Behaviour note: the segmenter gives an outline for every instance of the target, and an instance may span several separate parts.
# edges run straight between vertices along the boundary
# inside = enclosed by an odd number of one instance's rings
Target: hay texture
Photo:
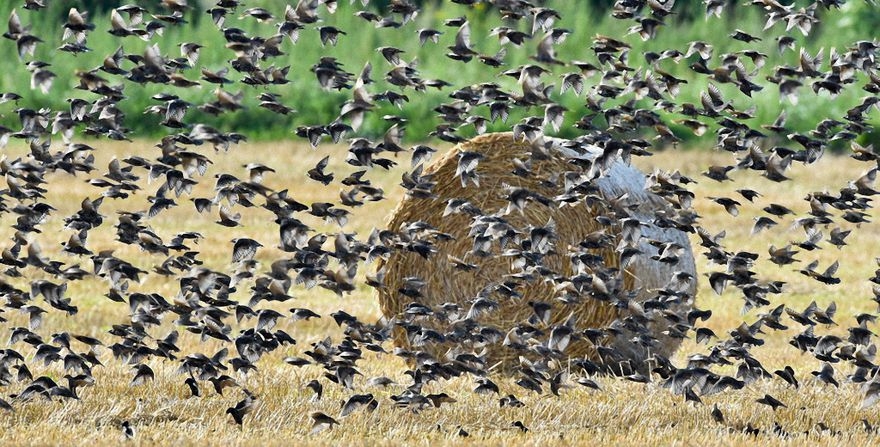
[[[561,194],[564,174],[581,171],[568,158],[561,141],[542,145],[542,157],[530,157],[536,146],[526,141],[515,141],[511,133],[484,134],[454,147],[423,170],[435,183],[433,198],[405,197],[391,215],[387,228],[397,231],[419,220],[452,237],[435,242],[436,252],[426,258],[416,252],[399,250],[378,266],[385,271],[384,286],[378,293],[382,312],[388,319],[407,320],[406,308],[416,301],[442,313],[446,318],[423,318],[415,325],[395,328],[395,343],[401,347],[422,351],[439,358],[472,348],[487,355],[486,361],[507,370],[514,369],[522,357],[541,357],[542,347],[532,340],[530,349],[515,348],[516,327],[534,327],[543,333],[544,347],[552,329],[574,316],[576,329],[616,327],[617,337],[606,337],[597,344],[611,349],[599,348],[584,337],[575,337],[562,353],[569,358],[585,358],[609,370],[620,373],[643,370],[653,352],[668,356],[678,347],[680,339],[664,334],[673,319],[653,318],[646,326],[658,342],[648,347],[630,340],[640,334],[628,330],[625,318],[633,313],[643,314],[638,304],[657,296],[657,290],[668,286],[674,271],[688,272],[695,277],[684,290],[688,297],[667,310],[683,316],[691,307],[696,285],[694,258],[685,232],[654,225],[655,211],[669,206],[665,200],[645,190],[645,175],[621,161],[616,161],[594,183],[597,195],[607,200],[582,200],[573,205],[530,201],[521,212],[508,209],[510,187],[523,187],[549,199]],[[522,278],[522,266],[513,264],[513,256],[501,256],[505,249],[518,248],[512,242],[503,248],[494,243],[492,256],[474,256],[474,237],[468,234],[474,217],[463,212],[443,216],[449,199],[464,198],[486,214],[498,213],[508,223],[528,236],[529,229],[555,222],[557,236],[553,252],[543,257],[543,266],[561,276],[601,277],[606,287],[632,291],[631,305],[621,305],[619,300],[595,298],[581,289],[580,298],[572,304],[559,299],[566,297],[566,287],[538,276],[532,280]],[[602,225],[595,217],[608,212],[607,201],[617,200],[625,193],[627,202],[638,206],[628,213],[642,222],[640,248],[642,252],[621,270],[619,254],[615,251],[620,237],[620,225]],[[457,346],[453,332],[461,329],[467,311],[481,293],[499,304],[496,309],[473,318],[480,326],[496,328],[505,340],[487,341],[481,346]],[[587,270],[571,261],[580,243],[604,230],[611,242],[602,247],[583,250],[602,257],[605,267],[620,273],[612,276]],[[479,186],[469,183],[465,188],[456,173],[460,152],[482,153],[477,170]],[[685,248],[677,264],[661,263],[650,258],[659,251],[646,240],[675,242]],[[551,320],[538,322],[530,302],[551,303]],[[408,279],[419,278],[426,283],[416,298],[401,293]],[[448,337],[440,342],[425,342],[416,328],[427,326]],[[514,158],[523,161],[531,159],[531,174],[514,176]],[[486,293],[486,286],[506,283],[515,285],[513,294]],[[469,271],[457,268],[451,257],[477,266]],[[460,304],[459,313],[439,311],[444,303]],[[476,327],[465,320],[465,330],[477,331]]]

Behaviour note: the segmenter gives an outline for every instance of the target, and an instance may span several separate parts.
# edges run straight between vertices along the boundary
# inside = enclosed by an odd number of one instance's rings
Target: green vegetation
[[[288,54],[274,60],[278,66],[290,65],[289,84],[267,88],[243,85],[241,73],[231,72],[228,76],[236,82],[225,87],[230,92],[244,91],[245,109],[215,117],[192,109],[189,121],[204,122],[225,130],[238,131],[258,140],[287,139],[298,125],[326,124],[336,116],[342,103],[350,97],[350,91],[322,91],[310,69],[323,55],[337,58],[348,72],[359,73],[365,60],[370,60],[377,83],[371,91],[397,90],[383,80],[390,66],[373,48],[387,44],[404,50],[404,61],[416,60],[416,66],[424,79],[444,79],[458,86],[496,81],[504,88],[516,89],[516,78],[494,75],[499,69],[490,69],[476,59],[466,64],[446,58],[447,46],[453,44],[456,29],[442,26],[445,18],[467,15],[475,36],[486,35],[487,30],[499,25],[497,14],[448,2],[426,7],[412,23],[399,28],[380,28],[354,15],[361,3],[339,2],[339,10],[325,21],[306,27],[295,45],[286,40],[281,49]],[[753,49],[767,54],[770,58],[755,80],[766,87],[750,99],[729,85],[722,85],[722,93],[740,109],[756,106],[752,128],[772,121],[783,107],[788,109],[788,128],[802,133],[814,128],[821,118],[839,118],[866,93],[854,87],[834,99],[825,92],[816,95],[804,84],[798,105],[781,100],[775,85],[763,80],[777,65],[798,65],[798,51],[778,52],[774,36],[783,34],[784,22],[762,33],[763,10],[744,4],[723,18],[704,18],[701,5],[682,7],[682,17],[673,17],[649,43],[652,50],[677,49],[685,53],[691,40],[710,40],[715,43],[713,63],[724,53]],[[48,68],[58,76],[48,94],[30,88],[30,74],[22,64],[7,63],[0,77],[0,92],[14,92],[23,96],[18,107],[64,109],[66,97],[80,97],[94,101],[94,95],[75,88],[78,83],[75,72],[92,70],[121,45],[127,54],[142,54],[147,43],[135,37],[119,38],[106,33],[109,28],[109,11],[96,9],[90,19],[97,27],[86,42],[91,51],[76,55],[59,51],[62,30],[57,21],[39,20],[34,12],[18,8],[22,22],[46,42],[37,45],[35,59],[53,64]],[[631,44],[629,65],[648,67],[642,53],[648,46],[636,34],[624,35],[631,22],[612,19],[605,10],[579,2],[562,2],[558,7],[563,17],[582,17],[570,36],[557,47],[560,60],[577,59],[597,63],[590,47],[595,34],[615,36]],[[162,37],[154,39],[167,57],[179,57],[179,43],[196,42],[205,45],[197,66],[183,72],[190,81],[200,79],[199,68],[218,69],[235,56],[226,47],[221,34],[201,8],[186,13],[187,24],[167,26]],[[826,65],[830,48],[843,49],[865,34],[861,26],[880,19],[868,2],[848,2],[841,11],[830,12],[808,39],[795,30],[788,32],[812,56],[822,49]],[[182,88],[161,85],[127,86],[121,107],[134,136],[153,137],[166,133],[156,116],[142,114],[146,108],[157,103],[149,97],[160,92],[173,93],[197,105],[213,100],[214,85],[202,81],[202,87]],[[389,125],[380,118],[384,113],[394,113],[409,119],[408,136],[414,139],[424,138],[440,121],[433,108],[450,100],[451,89],[429,89],[423,92],[405,91],[411,101],[400,110],[391,106],[370,115],[362,130],[369,136],[381,135]],[[667,60],[660,62],[661,69],[686,81],[679,99],[696,104],[706,87],[706,76],[696,74],[688,66],[696,60],[696,55],[677,64]],[[571,125],[587,113],[582,96],[559,95],[557,88],[551,96],[569,109],[561,136],[577,135]],[[269,36],[277,32],[275,23],[261,24],[252,18],[229,17],[226,25],[243,28],[250,36]],[[281,94],[281,101],[298,112],[284,117],[258,107],[257,96],[266,90]],[[529,62],[539,39],[532,39],[520,48],[510,46],[505,61],[509,69]],[[335,26],[350,33],[340,36],[338,47],[321,47],[316,26]],[[429,26],[444,31],[438,44],[419,45],[415,30]],[[19,125],[14,105],[0,106],[0,123],[14,129]],[[764,40],[750,44],[723,37],[738,27]],[[6,62],[19,60],[13,40],[0,40],[0,55]],[[514,113],[506,124],[497,122],[490,130],[507,129],[526,114],[540,115],[544,112],[535,108]],[[497,40],[474,40],[474,47],[483,54],[494,55],[500,46]],[[260,3],[281,19],[287,2],[271,0]],[[49,11],[40,11],[65,17],[71,2],[51,2]],[[547,83],[559,83],[559,74],[575,70],[571,67],[550,67],[554,73],[545,77]],[[684,127],[672,126],[677,136],[696,144],[693,133]],[[0,17],[7,17],[18,2],[0,3]],[[600,81],[596,75],[588,80],[586,91]],[[668,123],[683,117],[678,114],[664,114]],[[712,138],[712,122],[704,138]],[[477,110],[488,117],[488,110]]]

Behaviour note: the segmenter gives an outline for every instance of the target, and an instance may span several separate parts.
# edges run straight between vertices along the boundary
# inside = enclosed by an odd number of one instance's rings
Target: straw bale
[[[547,157],[534,157],[530,176],[513,175],[512,159],[527,160],[535,147],[532,143],[515,141],[511,133],[483,134],[456,146],[427,166],[423,173],[433,175],[435,197],[426,199],[406,196],[392,213],[387,226],[395,232],[411,222],[422,221],[453,238],[435,243],[437,251],[426,258],[414,252],[397,251],[378,266],[385,269],[385,287],[378,291],[382,314],[391,319],[399,317],[410,303],[419,302],[435,309],[448,302],[461,304],[463,311],[446,321],[429,318],[420,323],[446,334],[455,321],[460,321],[480,292],[489,284],[497,284],[511,274],[522,270],[512,265],[512,257],[498,255],[504,250],[494,243],[494,256],[478,257],[472,254],[474,239],[468,235],[473,217],[463,213],[442,216],[449,198],[465,198],[488,215],[508,208],[507,186],[523,187],[551,199],[561,193],[562,173],[580,170],[569,161],[557,141]],[[674,271],[687,271],[695,277],[686,291],[692,298],[696,288],[696,272],[689,240],[684,232],[670,228],[660,228],[653,223],[655,211],[669,206],[665,200],[645,190],[645,176],[629,165],[617,160],[595,183],[603,200],[583,200],[573,206],[530,202],[521,214],[515,210],[502,216],[512,227],[526,231],[530,226],[545,226],[551,218],[556,223],[555,251],[543,258],[543,266],[566,277],[575,274],[570,252],[589,235],[604,229],[613,239],[611,247],[592,251],[603,258],[606,268],[620,269],[620,257],[614,249],[619,241],[619,226],[603,227],[595,217],[607,212],[607,202],[627,194],[628,200],[639,205],[630,215],[643,223],[643,239],[638,248],[645,253],[638,256],[616,276],[605,280],[635,294],[633,302],[640,303],[657,295],[656,290],[667,286]],[[655,352],[667,356],[674,352],[681,340],[662,334],[669,326],[669,319],[657,318],[646,326],[659,343],[649,349],[630,340],[638,334],[628,332],[622,319],[631,314],[633,307],[616,306],[608,300],[584,297],[577,304],[567,305],[556,299],[563,293],[540,277],[533,281],[524,281],[514,289],[520,296],[504,297],[494,294],[490,298],[499,302],[498,310],[477,317],[479,325],[494,327],[505,333],[518,324],[526,323],[534,313],[528,301],[542,301],[552,304],[552,321],[547,325],[536,325],[547,335],[554,325],[562,324],[573,312],[578,329],[603,328],[613,324],[623,333],[604,344],[614,349],[601,352],[586,339],[574,340],[563,353],[570,358],[585,358],[614,372],[625,373],[646,368],[645,361]],[[479,152],[485,156],[478,164],[479,188],[470,183],[464,188],[455,173],[461,151]],[[504,345],[499,341],[485,345],[488,362],[512,371],[523,352]],[[678,243],[685,248],[678,264],[671,265],[649,259],[659,251],[647,239]],[[427,282],[417,300],[398,292],[405,280],[416,276]],[[429,343],[415,348],[439,357],[462,349],[451,343]],[[399,326],[393,335],[398,346],[412,348],[412,338]],[[455,268],[449,255],[478,266],[470,272]],[[692,300],[687,299],[670,309],[683,315],[692,307]]]

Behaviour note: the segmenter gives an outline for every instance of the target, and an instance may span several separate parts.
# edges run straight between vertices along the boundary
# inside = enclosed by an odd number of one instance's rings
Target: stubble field
[[[766,344],[752,351],[770,372],[790,364],[802,386],[796,390],[778,378],[758,381],[743,389],[704,397],[702,404],[693,404],[652,382],[644,384],[608,377],[593,377],[602,389],[594,390],[572,383],[557,396],[529,392],[498,376],[500,395],[475,395],[472,376],[428,385],[424,393],[445,392],[458,402],[416,413],[395,407],[389,396],[400,392],[408,381],[403,362],[394,356],[365,352],[353,392],[372,392],[380,404],[374,412],[358,411],[341,419],[335,428],[312,435],[310,413],[317,410],[336,417],[351,391],[328,385],[318,402],[305,384],[324,375],[321,366],[293,367],[282,360],[288,356],[298,356],[327,335],[338,340],[342,332],[328,314],[341,309],[369,323],[381,317],[372,289],[361,286],[343,299],[324,289],[293,287],[294,300],[270,306],[284,313],[291,307],[310,308],[323,318],[306,321],[279,320],[278,326],[298,341],[261,358],[257,371],[235,379],[258,397],[258,405],[239,428],[225,412],[244,396],[238,388],[228,388],[221,397],[204,382],[200,397],[191,397],[177,362],[149,360],[156,380],[137,386],[129,385],[134,372],[113,358],[109,348],[98,351],[104,366],[93,369],[97,386],[80,389],[80,399],[35,400],[15,405],[15,411],[0,413],[0,445],[113,445],[123,440],[121,425],[126,420],[135,429],[134,444],[193,445],[390,445],[441,445],[464,442],[479,445],[753,445],[757,440],[767,445],[871,445],[878,439],[866,427],[880,424],[876,409],[860,409],[862,394],[858,385],[845,382],[850,367],[835,367],[840,389],[816,381],[810,373],[821,366],[810,355],[801,355],[787,343],[802,328],[789,320],[790,330],[769,332]],[[801,214],[807,211],[803,197],[811,191],[835,191],[862,174],[863,165],[847,157],[829,155],[810,166],[795,165],[790,172],[793,181],[776,184],[749,172],[732,172],[735,183],[719,183],[699,175],[709,165],[730,162],[729,154],[675,149],[634,161],[645,171],[677,169],[696,180],[694,207],[713,234],[726,229],[726,247],[763,255],[755,269],[762,276],[786,281],[785,293],[770,300],[801,310],[814,300],[822,307],[836,301],[838,326],[817,326],[816,333],[845,336],[857,313],[876,311],[869,280],[877,266],[876,224],[862,224],[840,251],[824,241],[825,249],[797,255],[801,263],[781,268],[765,260],[767,247],[805,239],[802,230],[791,228],[791,219],[757,235],[751,235],[754,219],[768,203],[785,204]],[[235,145],[228,153],[216,153],[205,178],[222,171],[247,177],[243,165],[257,158],[278,171],[267,175],[265,183],[274,189],[287,189],[301,202],[338,199],[333,192],[306,178],[304,168],[333,153],[329,169],[341,179],[355,169],[340,162],[346,147],[326,145],[314,150],[300,144],[279,142]],[[248,235],[265,245],[256,255],[262,269],[284,254],[277,249],[277,229],[266,210],[243,212],[242,227],[228,228],[215,224],[216,212],[200,215],[184,196],[176,206],[145,222],[163,239],[183,230],[201,232],[205,237],[195,248],[208,268],[230,268],[232,238]],[[41,335],[64,331],[111,341],[106,331],[129,318],[127,304],[114,303],[102,296],[107,286],[97,280],[73,282],[68,293],[80,310],[74,318],[51,311],[43,320]],[[698,253],[699,290],[696,306],[714,312],[705,325],[722,337],[743,322],[753,323],[761,309],[742,314],[742,300],[731,290],[718,297],[709,287],[705,274],[715,269]],[[363,236],[382,224],[402,193],[399,168],[383,174],[374,169],[369,180],[385,190],[387,199],[357,208],[343,230]],[[100,191],[79,177],[55,173],[49,179],[46,201],[58,209],[51,220],[75,213],[83,196],[96,197]],[[116,249],[115,255],[149,271],[163,259],[114,242],[113,228],[102,228],[89,235],[91,250]],[[821,267],[839,259],[842,284],[830,288],[795,271],[815,258]],[[107,166],[108,160],[155,150],[148,143],[116,144],[96,143],[96,166]],[[751,204],[745,202],[736,218],[706,197],[735,195],[734,189],[752,187],[764,195]],[[91,261],[59,254],[68,233],[52,233],[37,238],[46,255],[91,269]],[[222,344],[181,330],[181,354],[201,352],[211,356]],[[178,285],[148,275],[143,284],[133,284],[130,291],[147,290],[173,297]],[[682,366],[690,354],[707,352],[707,347],[687,339],[673,361]],[[35,377],[44,374],[59,380],[64,373],[59,364],[46,368],[30,362]],[[11,245],[10,213],[0,217],[0,246]],[[5,327],[27,326],[27,315],[7,310]],[[774,411],[755,401],[768,393],[787,405]],[[499,407],[499,397],[514,393],[525,405],[519,408]],[[148,207],[143,191],[124,203],[127,210]],[[368,379],[384,375],[396,382],[385,388],[366,386]],[[114,224],[117,203],[107,199],[100,211]],[[211,181],[202,181],[191,196],[211,196]],[[158,337],[174,328],[168,317],[154,333]],[[710,414],[715,404],[724,416],[724,423],[715,422]],[[246,300],[249,283],[243,283],[234,299]],[[9,396],[26,384],[16,383],[2,389]],[[6,153],[11,159],[25,149],[11,146]],[[4,278],[7,282],[26,288],[24,279]],[[315,220],[316,230],[338,231]],[[60,224],[48,222],[45,228],[59,228]],[[398,168],[409,163],[402,157]],[[514,425],[518,420],[527,432]]]

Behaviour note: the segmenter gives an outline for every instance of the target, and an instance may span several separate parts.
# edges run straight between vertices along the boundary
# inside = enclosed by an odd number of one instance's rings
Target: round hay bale
[[[655,353],[669,357],[681,340],[663,333],[676,318],[666,318],[649,309],[647,321],[640,304],[658,297],[657,290],[667,288],[675,271],[689,272],[694,278],[680,288],[682,295],[662,311],[682,316],[691,308],[696,287],[696,272],[690,244],[684,231],[659,227],[654,223],[656,211],[670,208],[666,200],[645,190],[645,175],[621,161],[615,161],[593,182],[595,200],[581,200],[561,206],[555,201],[530,200],[522,211],[508,209],[511,188],[523,188],[550,200],[562,193],[565,173],[582,173],[582,169],[572,164],[560,139],[542,146],[541,156],[532,156],[536,146],[526,141],[515,141],[511,133],[485,134],[459,144],[424,168],[423,175],[431,175],[433,197],[406,196],[392,213],[387,228],[398,232],[413,222],[423,221],[445,236],[433,244],[436,251],[429,256],[406,250],[396,251],[377,267],[385,270],[384,287],[378,290],[382,314],[398,323],[394,330],[395,343],[401,347],[415,349],[439,358],[463,350],[485,351],[487,364],[510,370],[517,366],[519,357],[560,356],[547,341],[554,327],[573,322],[574,337],[561,351],[564,357],[586,359],[606,370],[619,373],[646,370],[646,361]],[[484,215],[495,214],[529,240],[529,229],[555,224],[554,248],[540,260],[544,275],[523,275],[524,268],[503,251],[521,247],[510,240],[503,249],[498,242],[492,243],[487,254],[474,255],[475,237],[469,234],[475,216],[462,212],[444,215],[449,199],[466,199]],[[612,213],[608,203],[616,201],[618,206],[626,201],[629,216],[640,221],[642,238],[636,247],[643,252],[621,269],[617,248],[621,237],[621,225],[600,223],[596,216]],[[465,188],[456,173],[460,152],[482,153],[477,169],[479,185],[469,184]],[[676,264],[652,260],[659,250],[647,240],[674,243],[683,247]],[[482,343],[459,345],[456,330],[474,331],[486,327],[494,328]],[[491,312],[467,315],[478,295],[498,303]],[[437,311],[432,317],[418,317],[418,324],[406,310],[414,301]],[[587,328],[601,329],[613,325],[614,329],[595,343],[580,335]],[[523,346],[516,343],[517,336],[529,328],[539,329],[538,338]],[[549,321],[537,318],[532,304],[541,302],[551,304]],[[514,173],[514,159],[531,162],[530,174]],[[434,333],[429,338],[421,328],[430,328],[445,336],[439,340]],[[631,327],[634,318],[643,322],[648,332]],[[443,303],[460,304],[461,311],[444,310]],[[414,277],[425,282],[421,288],[411,286]],[[611,299],[608,295],[625,296],[629,290],[630,300]],[[604,295],[601,287],[625,292]],[[603,269],[594,266],[599,255],[604,263]],[[473,266],[464,270],[458,260]],[[560,281],[546,280],[556,274]],[[591,284],[576,283],[586,278]],[[575,259],[578,252],[587,254]]]

